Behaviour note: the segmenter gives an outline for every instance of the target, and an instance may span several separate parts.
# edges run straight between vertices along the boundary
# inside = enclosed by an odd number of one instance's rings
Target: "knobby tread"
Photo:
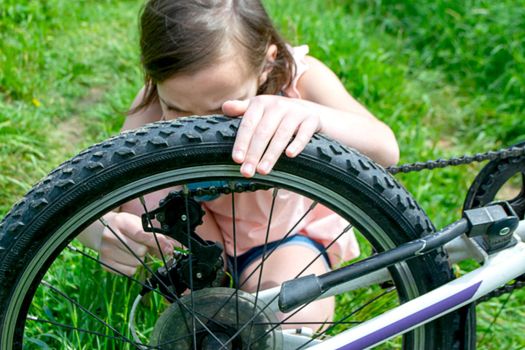
[[[65,162],[38,183],[13,208],[4,218],[0,224],[0,282],[9,283],[13,280],[21,262],[16,260],[20,251],[30,246],[32,241],[39,239],[36,232],[31,232],[31,227],[45,221],[52,216],[55,207],[59,207],[81,187],[83,183],[95,177],[101,177],[128,162],[145,162],[148,154],[152,152],[159,152],[159,156],[164,152],[186,152],[196,145],[219,145],[231,148],[240,119],[220,116],[182,118],[175,121],[163,121],[147,125],[139,129],[125,132],[106,141],[94,145],[85,150],[72,159]],[[435,232],[435,228],[423,210],[406,190],[383,168],[351,148],[330,140],[322,135],[316,134],[301,154],[294,159],[289,159],[284,156],[276,163],[276,168],[289,169],[299,162],[307,166],[329,168],[334,181],[346,181],[351,178],[356,190],[371,198],[382,198],[378,202],[369,204],[382,207],[387,206],[400,215],[393,218],[405,231],[407,235],[406,239],[412,239]],[[442,249],[420,258],[432,263],[438,270],[431,276],[420,276],[429,280],[429,286],[444,283],[453,278],[446,255]],[[7,297],[7,288],[0,288],[0,302]]]
[[[192,146],[196,142],[203,143],[218,142],[230,142],[234,140],[221,135],[232,135],[238,124],[238,119],[231,119],[217,116],[212,118],[189,117],[175,122],[158,122],[133,131],[129,131],[86,149],[70,160],[64,163],[40,182],[4,217],[3,222],[13,226],[13,212],[23,212],[25,216],[16,220],[17,226],[22,227],[37,219],[45,206],[51,205],[72,187],[118,163],[141,156],[148,151],[148,144],[160,145],[164,148],[169,147]],[[427,216],[407,191],[381,167],[351,148],[339,144],[320,135],[316,135],[302,153],[301,157],[321,158],[327,165],[339,168],[343,175],[353,175],[371,191],[376,190],[383,193],[386,189],[393,192],[388,195],[391,206],[403,212],[412,222],[423,221],[428,222]],[[23,232],[11,230],[8,238],[5,231],[0,232],[0,247],[9,248],[9,240]],[[422,225],[420,232],[413,232],[418,236],[429,234],[435,229],[431,225]],[[0,262],[5,257],[0,255]]]
[[[35,201],[43,197],[47,204],[52,203],[63,195],[62,191],[67,191],[69,187],[86,180],[86,170],[91,175],[96,175],[116,162],[125,161],[121,157],[128,160],[144,153],[147,148],[147,144],[160,145],[164,147],[184,146],[196,142],[204,143],[217,141],[217,135],[231,134],[232,127],[236,127],[239,121],[235,119],[226,119],[222,117],[206,118],[193,117],[184,119],[184,126],[181,121],[173,122],[159,122],[112,138],[106,142],[97,144],[82,152],[73,159],[62,164],[46,178],[36,185],[33,191],[29,192],[22,202],[16,206],[17,211],[24,211],[25,217],[18,221],[29,223],[36,218],[42,209],[41,205],[35,210],[34,205]],[[383,192],[386,188],[397,190],[395,194],[389,196],[391,205],[404,212],[412,219],[422,218],[427,222],[426,215],[404,188],[383,169],[364,156],[349,148],[336,143],[318,134],[310,143],[303,153],[304,158],[309,155],[319,156],[328,164],[338,166],[344,171],[357,177],[364,184]],[[425,227],[418,235],[432,233],[433,227]],[[5,233],[1,232],[0,237],[1,246],[5,245]],[[169,128],[185,128],[174,135]],[[3,221],[11,221],[13,211],[6,215]],[[29,208],[17,208],[24,203],[26,207],[30,203]],[[221,137],[221,141],[233,141]],[[84,169],[76,172],[75,169]]]

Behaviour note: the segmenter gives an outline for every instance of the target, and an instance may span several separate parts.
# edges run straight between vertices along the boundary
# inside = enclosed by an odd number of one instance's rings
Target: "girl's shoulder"
[[[337,75],[325,64],[318,59],[310,55],[305,55],[303,59],[308,68],[298,77],[294,87],[301,99],[306,100],[341,110],[353,112],[358,111],[366,114],[368,113],[349,93]]]
[[[308,45],[303,45],[294,47],[287,45],[287,47],[294,59],[296,66],[291,84],[283,91],[287,97],[311,100],[315,100],[320,90],[330,87],[341,89],[342,85],[334,72],[322,62],[309,54],[309,49]]]
[[[300,91],[298,89],[298,83],[303,74],[308,70],[309,66],[307,62],[307,56],[309,52],[309,48],[308,45],[304,45],[298,46],[293,47],[287,44],[286,46],[288,50],[291,54],[294,60],[295,68],[291,83],[282,91],[287,97],[296,98],[302,98]]]

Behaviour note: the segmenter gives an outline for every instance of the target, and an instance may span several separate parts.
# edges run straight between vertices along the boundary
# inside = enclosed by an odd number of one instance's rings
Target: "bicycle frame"
[[[308,349],[362,349],[379,344],[395,336],[400,335],[457,309],[476,300],[504,284],[525,273],[525,220],[521,220],[513,236],[519,242],[514,246],[489,255],[473,240],[463,235],[445,245],[445,249],[450,252],[451,263],[456,263],[469,258],[482,262],[482,266],[473,271],[434,290],[409,301],[383,314],[378,316],[320,343],[313,345]],[[390,279],[389,271],[385,268],[344,283],[329,290],[317,299],[321,299]],[[261,301],[270,301],[280,290],[280,286],[266,291],[259,295]],[[274,300],[267,306],[278,312],[278,303]],[[297,339],[295,345],[300,342],[305,343],[304,337],[296,337],[304,340]],[[293,342],[292,336],[285,334],[286,340]]]

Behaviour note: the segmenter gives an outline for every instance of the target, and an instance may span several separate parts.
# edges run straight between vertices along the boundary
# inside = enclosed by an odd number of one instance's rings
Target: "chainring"
[[[463,211],[474,208],[485,206],[497,200],[506,200],[511,206],[519,218],[523,221],[525,214],[525,153],[518,156],[494,159],[490,161],[478,174],[471,185],[466,196],[463,207]],[[483,297],[477,300],[478,304],[503,294],[510,293],[514,290],[525,287],[525,274],[517,278],[513,283],[507,284],[489,293]],[[521,188],[512,191],[511,198],[498,198],[498,195],[504,186],[508,184],[511,179],[521,175]],[[522,148],[525,146],[525,142],[521,142],[513,146]]]
[[[518,157],[511,157],[503,159],[498,159],[490,161],[479,173],[470,187],[463,206],[463,211],[474,208],[485,206],[497,200],[507,200],[514,210],[519,218],[523,221],[525,213],[525,154]],[[520,193],[514,194],[518,191],[513,191],[512,198],[497,198],[498,194],[503,187],[513,178],[521,175],[521,188],[517,189]],[[525,146],[525,141],[514,146],[521,147]]]

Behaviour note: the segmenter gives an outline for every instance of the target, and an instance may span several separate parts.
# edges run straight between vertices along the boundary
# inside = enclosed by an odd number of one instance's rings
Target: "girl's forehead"
[[[206,110],[214,110],[226,100],[250,97],[244,95],[255,95],[257,88],[258,77],[253,74],[248,74],[244,68],[239,62],[232,59],[203,69],[192,74],[180,74],[168,79],[157,85],[159,96],[163,102],[170,106],[174,106],[179,110],[195,112]]]

